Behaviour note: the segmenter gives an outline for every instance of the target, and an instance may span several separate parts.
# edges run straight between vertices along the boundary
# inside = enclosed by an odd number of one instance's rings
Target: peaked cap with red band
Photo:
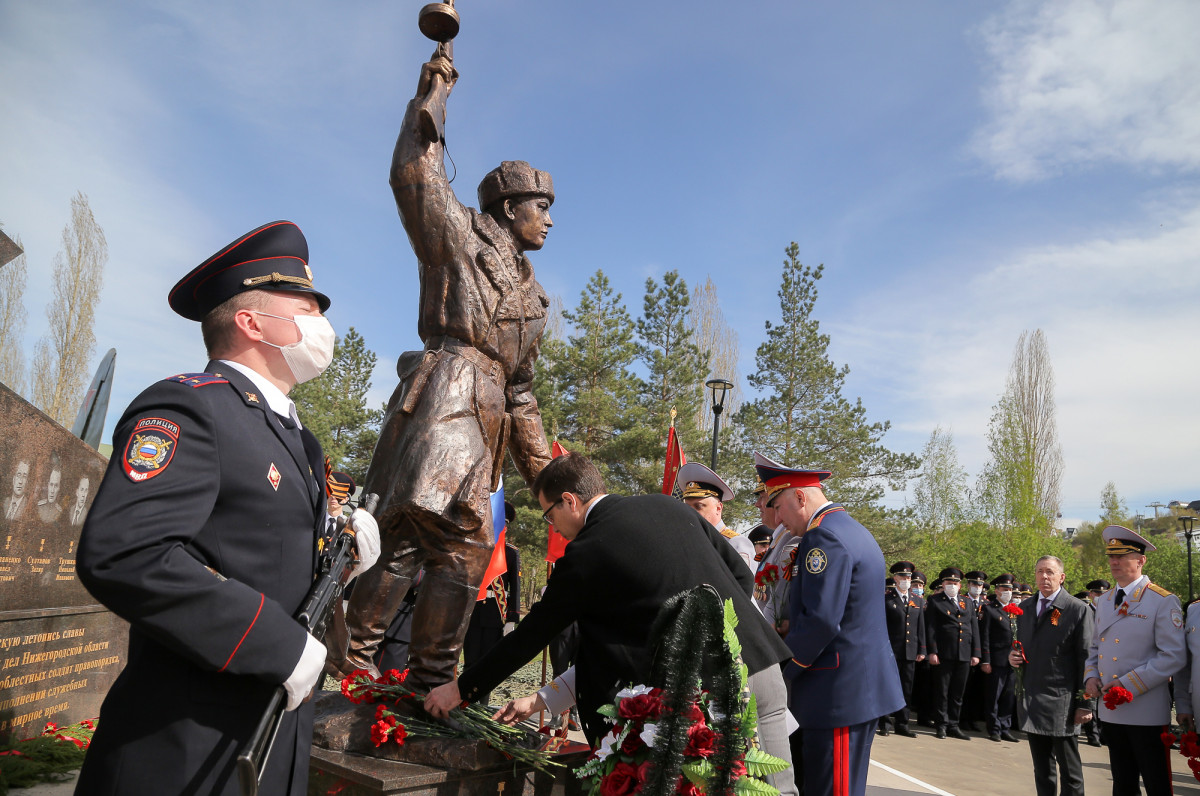
[[[765,486],[769,497],[773,498],[781,491],[788,488],[820,487],[822,482],[831,475],[831,471],[819,470],[809,470],[795,469],[756,463],[756,473]]]
[[[304,235],[293,222],[277,221],[262,226],[240,237],[203,262],[173,287],[168,298],[169,304],[176,313],[187,319],[200,321],[212,310],[237,294],[254,289],[278,291],[305,292],[314,296],[322,313],[331,305],[328,297],[314,289],[312,272],[308,264],[308,247]]]

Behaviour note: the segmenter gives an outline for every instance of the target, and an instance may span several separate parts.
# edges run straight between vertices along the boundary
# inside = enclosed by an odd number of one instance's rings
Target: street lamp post
[[[715,473],[717,469],[718,438],[720,419],[726,394],[734,386],[730,381],[720,378],[714,378],[707,381],[705,386],[712,391],[712,408],[714,416],[713,441],[712,445],[711,468]]]
[[[1183,530],[1183,534],[1185,538],[1187,546],[1188,577],[1189,595],[1189,602],[1195,598],[1193,586],[1192,543],[1194,529],[1194,525],[1197,518],[1192,516],[1178,516],[1178,521]]]

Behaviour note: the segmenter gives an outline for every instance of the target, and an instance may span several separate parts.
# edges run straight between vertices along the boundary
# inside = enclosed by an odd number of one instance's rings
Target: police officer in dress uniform
[[[1013,671],[1008,659],[1013,640],[1012,625],[1004,609],[1012,602],[1015,579],[1011,573],[1003,573],[990,582],[996,591],[992,598],[984,602],[981,614],[981,645],[986,644],[989,650],[990,662],[979,666],[985,677],[984,701],[986,728],[989,740],[998,742],[1002,740],[1015,742],[1019,740],[1011,733],[1015,699],[1015,681]]]
[[[356,486],[351,476],[343,472],[331,471],[327,479],[327,517],[323,534],[319,544],[321,549],[333,541],[336,530],[337,520],[341,517],[355,490]]]
[[[939,573],[943,591],[929,598],[926,611],[926,642],[928,661],[933,668],[936,733],[937,738],[954,737],[965,741],[970,738],[958,727],[969,669],[986,659],[987,650],[981,646],[977,615],[959,591],[963,575],[962,570],[955,567],[946,567]]]
[[[838,505],[827,500],[820,485],[830,472],[758,466],[756,472],[768,491],[768,504],[775,508],[778,519],[801,540],[796,552],[797,573],[791,585],[789,630],[785,640],[793,655],[784,672],[790,683],[790,708],[802,732],[804,791],[809,796],[864,796],[871,746],[878,718],[898,711],[905,705],[899,676],[889,651],[886,612],[877,592],[886,572],[882,553],[871,533]]]
[[[769,529],[769,547],[757,564],[757,574],[762,572],[769,564],[778,568],[778,579],[773,583],[759,583],[757,577],[754,598],[768,622],[772,624],[781,635],[787,635],[790,610],[790,585],[795,573],[795,551],[800,542],[800,538],[791,534],[777,518],[775,509],[768,505],[767,489],[760,479],[756,484],[754,493],[763,527]],[[754,466],[783,467],[757,451],[754,455]]]
[[[885,602],[889,639],[899,674],[905,705],[892,715],[882,717],[880,721],[880,734],[886,736],[894,727],[895,733],[908,737],[916,737],[916,733],[909,728],[911,699],[916,664],[924,660],[926,655],[924,615],[925,601],[911,592],[912,577],[915,567],[912,562],[898,561],[890,568],[893,584],[885,593]]]
[[[934,691],[931,669],[927,655],[925,659],[917,663],[914,674],[913,690],[909,702],[912,709],[916,712],[918,724],[922,726],[934,727],[933,691]],[[913,571],[911,591],[914,595],[923,599],[927,612],[930,593],[926,590],[927,579],[924,573],[918,569]]]
[[[713,470],[699,463],[690,462],[681,466],[677,475],[677,484],[682,486],[683,501],[696,511],[725,537],[752,572],[756,571],[755,552],[752,542],[726,525],[723,518],[723,503],[734,498],[734,491]]]
[[[185,318],[199,321],[211,361],[202,373],[177,374],[146,389],[125,411],[113,436],[113,454],[81,533],[77,562],[80,580],[99,601],[130,623],[128,661],[107,695],[75,792],[81,794],[239,794],[234,755],[253,730],[273,691],[281,685],[287,690],[287,709],[262,778],[261,794],[306,793],[313,708],[300,704],[316,682],[326,656],[325,647],[293,618],[312,582],[326,513],[324,460],[317,439],[301,423],[287,394],[294,385],[318,376],[332,360],[335,333],[322,314],[330,301],[313,287],[305,238],[294,224],[282,220],[259,228],[230,243],[182,279],[169,294],[170,307]],[[370,566],[378,552],[378,531],[370,514],[357,510],[350,521],[357,532],[360,566]]]
[[[987,676],[981,664],[970,669],[967,687],[964,695],[963,718],[962,724],[969,730],[978,730],[977,722],[985,720],[987,714],[985,693]],[[983,607],[987,600],[988,574],[981,570],[973,570],[965,574],[968,605],[975,611],[980,630],[981,648],[988,645],[987,628],[983,614]]]
[[[1181,604],[1176,596],[1151,582],[1143,572],[1147,552],[1157,549],[1139,534],[1121,526],[1110,525],[1103,530],[1110,570],[1116,585],[1096,604],[1096,625],[1085,669],[1085,693],[1092,699],[1119,685],[1132,693],[1132,701],[1109,708],[1102,698],[1098,709],[1104,742],[1108,747],[1115,796],[1138,793],[1139,777],[1148,796],[1171,794],[1170,753],[1159,737],[1170,722],[1172,701],[1167,680],[1182,670],[1187,661]]]

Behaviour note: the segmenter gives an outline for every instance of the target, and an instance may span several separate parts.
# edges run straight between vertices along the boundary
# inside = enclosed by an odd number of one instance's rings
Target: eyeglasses
[[[549,515],[554,508],[563,503],[563,498],[561,497],[548,507],[542,514],[543,520],[548,523],[550,523]]]

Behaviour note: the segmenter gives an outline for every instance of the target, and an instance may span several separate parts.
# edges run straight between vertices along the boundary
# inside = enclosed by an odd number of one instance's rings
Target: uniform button
[[[1101,642],[1105,641],[1105,640],[1102,636],[1100,639]]]
[[[1117,660],[1116,656],[1114,656],[1110,659],[1115,662]]]

